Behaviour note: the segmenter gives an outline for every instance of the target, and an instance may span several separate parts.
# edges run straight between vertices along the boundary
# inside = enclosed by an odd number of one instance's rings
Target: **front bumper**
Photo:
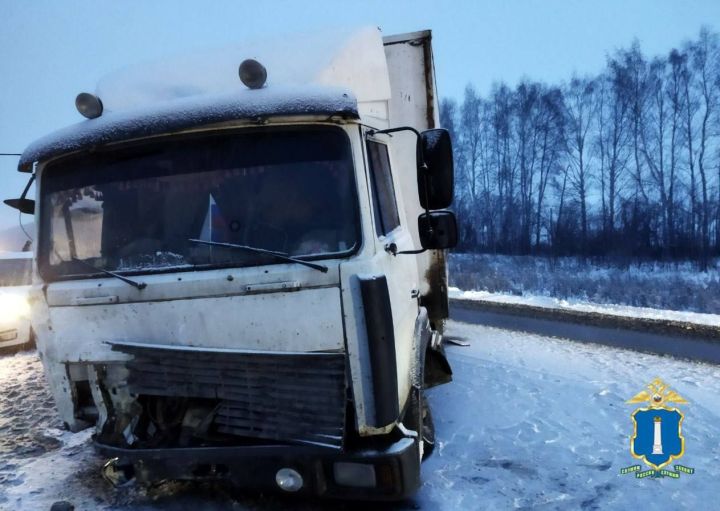
[[[258,489],[278,490],[276,475],[281,468],[292,468],[302,476],[303,486],[297,493],[333,498],[381,500],[398,500],[409,497],[417,490],[420,484],[420,461],[416,439],[404,437],[380,449],[366,449],[354,451],[343,451],[321,447],[276,445],[261,446],[169,448],[157,449],[126,449],[95,443],[96,447],[101,454],[110,458],[117,458],[116,466],[132,467],[136,478],[139,482],[148,483],[165,479],[178,480],[225,480],[239,487]],[[334,466],[336,462],[356,463],[374,466],[376,481],[375,487],[356,487],[336,484],[334,476]]]

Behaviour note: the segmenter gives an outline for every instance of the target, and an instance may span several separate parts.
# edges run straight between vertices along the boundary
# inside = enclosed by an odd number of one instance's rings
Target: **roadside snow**
[[[519,296],[500,293],[492,293],[485,291],[463,291],[455,287],[449,287],[449,298],[519,305],[526,305],[545,308],[586,312],[634,318],[667,320],[699,324],[720,327],[720,315],[657,309],[651,308],[609,304],[599,304],[578,300],[567,300],[544,296],[529,295]]]
[[[382,507],[388,509],[456,510],[479,509],[707,509],[716,499],[717,482],[720,477],[717,397],[720,393],[720,367],[606,347],[454,322],[448,323],[447,336],[469,340],[470,347],[448,346],[448,355],[454,370],[454,382],[428,391],[435,421],[437,443],[435,453],[423,466],[423,486],[413,500]],[[48,510],[54,501],[68,500],[79,510],[208,510],[349,509],[345,503],[293,499],[282,496],[232,492],[220,485],[167,483],[148,491],[133,487],[114,490],[99,477],[103,460],[92,451],[89,430],[75,434],[60,431],[54,411],[48,405],[40,363],[34,352],[0,358],[0,429],[4,442],[0,446],[0,510]],[[631,475],[619,476],[620,469],[636,463],[629,451],[632,406],[624,403],[655,377],[660,377],[690,402],[683,406],[686,453],[680,463],[696,469],[695,475],[682,475],[680,479],[636,479]],[[32,448],[26,452],[14,449],[16,441]],[[37,438],[53,438],[56,442],[46,445]]]
[[[424,466],[424,485],[419,496],[422,509],[644,509],[710,509],[717,501],[720,449],[717,439],[720,416],[716,402],[720,391],[720,367],[619,349],[454,322],[449,323],[448,336],[470,340],[470,347],[448,346],[448,354],[455,373],[454,383],[431,390],[430,398],[436,425],[437,451]],[[658,376],[690,402],[681,406],[685,414],[683,433],[686,439],[686,454],[678,463],[697,469],[694,475],[682,475],[680,479],[637,479],[632,475],[619,475],[620,469],[638,462],[630,455],[629,439],[633,432],[630,415],[636,406],[624,403]]]
[[[509,256],[505,255],[451,253],[448,260],[449,266],[450,285],[467,290],[474,290],[518,296],[549,297],[584,303],[625,305],[635,307],[714,314],[720,311],[720,259],[712,260],[706,273],[699,271],[696,265],[689,262],[650,262],[627,264],[616,262],[585,260],[575,257]]]

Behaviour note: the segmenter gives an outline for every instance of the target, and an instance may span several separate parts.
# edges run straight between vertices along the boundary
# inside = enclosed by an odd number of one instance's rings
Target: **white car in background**
[[[30,324],[30,311],[27,299],[27,295],[30,288],[32,271],[32,252],[0,252],[0,350],[4,351],[9,348],[17,348],[32,344],[33,336]]]

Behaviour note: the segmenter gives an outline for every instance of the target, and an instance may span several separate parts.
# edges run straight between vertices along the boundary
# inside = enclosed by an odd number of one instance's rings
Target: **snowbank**
[[[507,304],[536,307],[548,309],[591,313],[628,318],[633,318],[670,321],[716,327],[720,327],[720,315],[678,311],[621,305],[591,303],[586,301],[561,299],[545,296],[529,295],[519,296],[501,293],[493,293],[485,291],[464,291],[454,287],[449,287],[450,298],[498,304]]]
[[[557,305],[564,301],[570,304],[605,304],[619,312],[626,305],[636,309],[626,309],[632,314],[651,314],[641,309],[662,309],[661,316],[666,319],[666,311],[686,311],[713,315],[720,310],[720,260],[713,261],[708,271],[701,273],[693,263],[668,263],[652,262],[639,264],[625,265],[586,261],[571,257],[554,258],[526,256],[511,256],[484,254],[453,254],[449,258],[450,285],[466,290],[486,291],[503,295],[511,295],[531,299],[540,305],[543,297],[557,298]]]

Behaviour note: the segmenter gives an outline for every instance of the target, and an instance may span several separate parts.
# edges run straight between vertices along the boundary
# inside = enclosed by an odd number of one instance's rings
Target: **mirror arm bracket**
[[[385,245],[384,250],[394,256],[401,255],[414,255],[423,253],[427,251],[427,249],[412,250],[402,251],[398,251],[396,243],[390,243]]]
[[[366,132],[366,136],[372,136],[378,134],[385,134],[389,136],[393,133],[403,131],[409,131],[415,134],[419,142],[421,138],[421,133],[416,129],[410,126],[405,126],[403,127],[399,127],[380,130],[370,130]],[[416,154],[417,152],[417,168],[422,174],[427,183],[427,177],[428,167],[426,163],[422,152],[418,143]],[[427,186],[425,187],[426,195],[426,204],[427,202]],[[429,213],[429,209],[426,208],[424,212]]]
[[[25,199],[28,192],[30,188],[36,177],[35,173],[32,173],[21,195],[20,199]]]
[[[429,249],[424,249],[413,250],[403,251],[397,252],[397,255],[414,255],[423,253],[427,251]]]
[[[373,136],[379,134],[385,134],[392,137],[392,133],[404,131],[409,131],[415,134],[418,141],[421,139],[421,133],[416,129],[410,126],[406,126],[402,127],[391,128],[382,130],[369,130],[366,132],[366,136]],[[423,154],[418,145],[417,153],[418,165],[417,163],[418,169],[425,173],[428,168],[424,160]]]
[[[380,130],[368,130],[365,136],[373,136],[379,134],[385,134],[389,136],[393,133],[403,131],[409,131],[415,134],[418,141],[416,153],[417,155],[417,168],[421,173],[426,184],[425,188],[426,200],[426,204],[430,204],[427,196],[428,190],[427,182],[428,178],[428,167],[425,162],[424,157],[420,149],[419,142],[421,139],[421,133],[416,129],[410,126],[403,127],[399,127]],[[406,251],[397,251],[397,246],[393,242],[384,247],[385,251],[395,256],[399,254],[403,255],[407,254],[412,255],[424,253],[427,249],[412,250]],[[434,233],[431,225],[429,232],[430,236]],[[429,215],[430,211],[427,207],[424,213]]]

